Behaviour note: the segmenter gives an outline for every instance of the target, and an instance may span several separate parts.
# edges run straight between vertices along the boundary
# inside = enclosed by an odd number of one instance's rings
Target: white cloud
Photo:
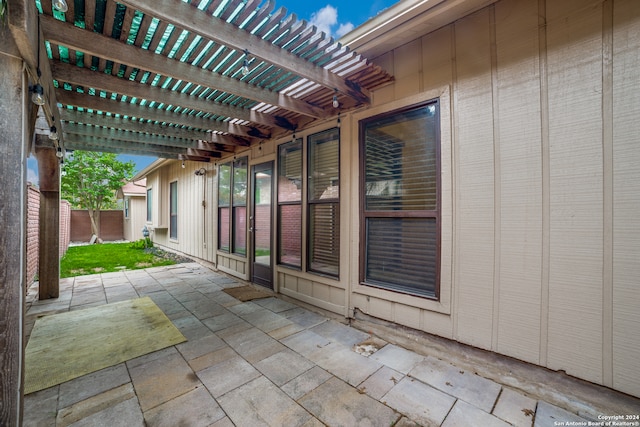
[[[332,31],[332,28],[338,25],[338,9],[330,5],[327,5],[316,12],[312,14],[310,21],[311,24],[316,26],[320,31],[324,32],[328,35],[336,37],[340,37],[353,29],[354,25],[350,22],[344,23],[340,23],[336,32]]]
[[[341,24],[340,25],[336,31],[336,36],[339,38],[348,33],[354,29],[354,25],[350,22]]]
[[[26,162],[27,170],[27,181],[37,186],[39,185],[38,164],[34,156],[28,157]]]
[[[37,186],[39,183],[39,179],[38,174],[34,169],[28,168],[27,171],[27,181],[28,181]]]

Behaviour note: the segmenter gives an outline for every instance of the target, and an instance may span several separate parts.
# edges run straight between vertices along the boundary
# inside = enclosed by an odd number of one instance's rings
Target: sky
[[[285,7],[289,14],[295,13],[299,20],[303,19],[315,25],[321,30],[337,39],[354,28],[359,26],[368,20],[399,1],[397,0],[350,0],[339,2],[332,0],[309,0],[305,1],[293,0],[276,0],[276,8]]]
[[[336,39],[364,23],[397,2],[399,0],[349,0],[339,3],[335,0],[276,0],[275,4],[276,10],[281,7],[287,8],[287,15],[294,13],[299,20],[305,20]],[[136,173],[140,171],[153,162],[157,158],[145,156],[121,155],[117,157],[123,162],[132,161],[136,164]],[[27,180],[35,184],[38,184],[37,163],[34,157],[29,157],[27,161]]]

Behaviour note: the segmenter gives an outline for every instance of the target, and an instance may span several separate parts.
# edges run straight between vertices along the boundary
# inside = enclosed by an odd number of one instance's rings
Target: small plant
[[[142,249],[151,248],[153,247],[153,243],[149,237],[148,237],[135,241],[130,244],[130,248],[135,249]]]

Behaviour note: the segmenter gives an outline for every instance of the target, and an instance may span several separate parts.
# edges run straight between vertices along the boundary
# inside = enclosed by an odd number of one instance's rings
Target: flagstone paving
[[[573,408],[566,403],[577,399],[568,395],[560,407],[452,364],[425,352],[419,354],[282,299],[274,297],[242,302],[224,293],[223,289],[246,284],[195,263],[172,266],[63,279],[60,283],[60,297],[54,300],[37,301],[37,283],[29,290],[25,325],[28,335],[37,317],[145,296],[151,297],[188,341],[26,396],[23,425],[27,427],[96,426],[167,426],[176,427],[283,426],[490,426],[546,427],[568,422],[587,423],[598,419],[578,401]],[[640,400],[631,399],[631,409],[640,413]]]

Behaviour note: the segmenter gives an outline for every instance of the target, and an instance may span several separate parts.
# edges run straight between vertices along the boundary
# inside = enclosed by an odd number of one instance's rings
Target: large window
[[[220,165],[218,173],[218,249],[223,251],[246,256],[246,233],[247,171],[247,157],[242,157],[230,163]]]
[[[302,138],[279,146],[278,163],[278,219],[279,223],[278,254],[278,263],[285,265],[301,268],[302,244],[302,159]]]
[[[178,220],[177,222],[178,214],[178,186],[176,181],[170,183],[170,222],[169,226],[171,239],[178,239]]]
[[[340,242],[339,211],[339,129],[335,128],[308,137],[308,158],[307,225],[307,243],[308,247],[307,266],[308,270],[337,276],[339,272]]]
[[[439,287],[440,236],[440,177],[439,103],[435,100],[411,108],[373,117],[360,122],[361,154],[361,184],[363,221],[361,225],[361,280],[364,284],[401,292],[438,299]]]

